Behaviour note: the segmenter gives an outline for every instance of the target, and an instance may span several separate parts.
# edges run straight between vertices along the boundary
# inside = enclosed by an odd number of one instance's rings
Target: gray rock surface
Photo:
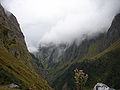
[[[10,88],[19,88],[19,85],[18,85],[14,83],[11,84],[7,87]]]
[[[106,85],[102,83],[97,83],[94,87],[94,89],[92,90],[116,90],[112,88],[111,88]]]
[[[31,63],[31,56],[30,56],[25,42],[23,33],[21,31],[20,26],[15,16],[11,13],[3,8],[1,4],[0,5],[0,48],[1,48],[9,52],[13,55],[18,59],[23,60],[23,63],[27,64],[26,65],[30,67],[32,66]]]

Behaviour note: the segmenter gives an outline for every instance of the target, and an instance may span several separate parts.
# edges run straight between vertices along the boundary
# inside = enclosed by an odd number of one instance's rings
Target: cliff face
[[[51,70],[55,70],[54,75],[53,73],[51,77],[54,77],[49,81],[52,81],[52,85],[58,90],[64,90],[64,86],[66,86],[66,89],[73,90],[75,90],[75,85],[73,75],[75,74],[73,73],[74,69],[78,68],[84,70],[89,76],[89,78],[86,84],[86,89],[87,90],[87,88],[91,88],[89,89],[91,90],[97,82],[102,82],[107,84],[110,86],[116,88],[114,89],[118,89],[120,88],[119,85],[120,77],[119,79],[120,71],[118,68],[119,68],[120,60],[119,61],[120,55],[120,14],[118,14],[114,19],[111,25],[111,26],[107,32],[99,35],[99,36],[93,38],[88,40],[83,41],[80,45],[76,47],[78,49],[75,49],[79,58],[77,60],[73,60],[73,62],[71,63],[66,63],[65,65],[65,61],[63,66],[62,64],[60,69],[57,68],[61,66],[53,67],[58,69],[57,70],[53,69]],[[69,55],[70,58],[70,56],[75,54],[73,51],[72,47],[74,46],[75,47],[75,45],[73,45],[69,51],[69,53],[72,49],[71,55]],[[61,83],[61,82],[65,82],[66,83]],[[82,54],[82,58],[81,56]],[[67,82],[67,86],[66,84]],[[79,53],[80,52],[82,53]]]
[[[47,64],[48,64],[48,66],[53,63],[58,63],[60,59],[61,61],[63,54],[64,52],[65,54],[65,51],[67,47],[67,46],[68,45],[64,44],[57,45],[53,44],[48,45],[50,44],[46,45],[40,45],[39,48],[39,52],[34,53],[34,54],[42,63]]]
[[[112,25],[108,31],[104,33],[99,34],[99,35],[94,37],[90,39],[86,37],[80,44],[76,44],[76,42],[73,42],[73,44],[69,45],[64,44],[60,45],[54,45],[40,46],[39,50],[40,51],[35,54],[35,55],[39,60],[43,62],[48,63],[49,66],[51,63],[52,61],[52,63],[61,62],[71,61],[80,59],[85,58],[89,58],[96,55],[101,52],[105,50],[107,48],[117,40],[120,38],[120,26],[119,28],[120,24],[119,22],[120,20],[120,14],[118,14],[113,21]]]
[[[15,16],[11,13],[5,10],[4,9],[0,4],[0,47],[5,49],[5,50],[9,52],[13,55],[18,59],[21,59],[24,63],[30,67],[31,67],[31,57],[28,52],[25,42],[23,34],[21,31],[20,27]]]
[[[26,90],[30,89],[39,90],[54,90],[48,85],[47,81],[43,80],[43,78],[39,75],[37,74],[33,68],[32,58],[26,46],[23,33],[22,33],[16,18],[14,15],[9,12],[5,10],[4,9],[0,4],[0,89],[3,90],[9,90],[6,88],[2,88],[1,86],[4,85],[2,86],[13,83],[17,83],[17,86],[18,84],[20,90]]]
[[[77,45],[74,43],[67,48],[64,54],[63,60],[73,60],[82,58],[86,57],[84,58],[89,58],[96,55],[101,52],[103,51],[116,41],[120,38],[120,14],[118,14],[114,19],[111,26],[107,32],[99,34],[99,35],[90,39],[86,38],[87,39],[83,40],[81,44]]]
[[[101,71],[105,72],[103,73],[108,73],[108,68],[114,65],[110,64],[110,66],[109,63],[113,63],[114,61],[114,64],[118,65],[116,62],[120,63],[119,62],[119,52],[118,54],[118,58],[112,58],[115,56],[112,56],[108,55],[109,58],[105,59],[107,55],[104,56],[100,62],[98,58],[95,62],[82,62],[86,59],[88,59],[88,60],[94,57],[99,57],[110,51],[116,49],[114,48],[119,48],[120,44],[119,42],[120,36],[120,14],[118,14],[114,19],[108,31],[104,33],[102,33],[90,39],[86,37],[80,44],[76,44],[76,42],[72,42],[74,43],[70,45],[63,44],[64,47],[60,48],[58,44],[57,48],[54,44],[52,47],[49,45],[45,46],[47,47],[40,46],[39,50],[40,51],[36,53],[35,56],[46,65],[46,63],[47,63],[49,71],[47,72],[51,72],[49,74],[50,79],[49,80],[56,89],[61,90],[65,87],[68,89],[73,90],[74,81],[72,77],[73,76],[73,72],[72,72],[75,68],[79,67],[84,69],[90,73],[91,77],[92,78],[97,77],[97,76],[95,72],[92,72],[92,69],[95,70],[98,70],[98,73],[102,73]],[[105,78],[112,77],[111,73],[110,75],[102,77],[103,78],[106,80],[109,80]],[[105,82],[109,83],[111,86],[111,82],[107,81]],[[113,53],[117,54],[117,50]],[[92,73],[96,76],[92,77]],[[62,53],[57,53],[60,51],[62,51]],[[115,85],[113,82],[113,86],[116,87]],[[106,64],[108,64],[108,66],[105,67]],[[85,66],[90,68],[88,68],[86,69]],[[91,83],[92,81],[92,80],[88,82]],[[111,68],[110,70],[112,72],[113,72]],[[114,69],[117,67],[113,67]],[[79,61],[79,64],[75,64],[78,63]],[[94,84],[97,83],[96,81]],[[119,72],[117,71],[116,71],[117,73]],[[118,77],[118,75],[115,76]],[[103,80],[102,78],[101,82]],[[107,60],[109,61],[104,61]],[[116,80],[115,77],[114,79]],[[96,68],[97,65],[97,69]],[[98,77],[97,79],[99,79]],[[116,82],[118,82],[117,80]],[[106,68],[103,68],[104,67]],[[63,83],[64,82],[66,83]],[[116,84],[117,86],[117,83]]]
[[[110,46],[116,41],[120,38],[120,14],[118,14],[114,19],[111,25],[111,26],[107,32],[99,34],[99,35],[90,39],[86,38],[87,39],[83,40],[81,44],[77,45],[74,43],[68,48],[64,54],[64,55],[63,59],[66,60],[73,60],[82,58],[86,57],[84,58],[89,58],[96,55],[101,52],[108,48]]]
[[[111,26],[108,31],[106,37],[105,35],[106,40],[106,42],[105,40],[106,46],[111,44],[120,38],[120,14],[118,14],[114,19]]]

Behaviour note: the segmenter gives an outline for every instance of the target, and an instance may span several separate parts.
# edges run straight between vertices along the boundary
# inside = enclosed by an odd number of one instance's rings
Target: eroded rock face
[[[61,61],[61,57],[62,58],[65,51],[67,47],[67,45],[66,44],[54,45],[56,44],[51,44],[49,45],[40,45],[39,47],[39,51],[33,54],[42,62],[42,63],[47,62],[50,64],[51,63],[59,62],[60,59]]]
[[[94,88],[93,90],[116,90],[112,88],[111,88],[106,85],[102,83],[97,83]]]
[[[9,52],[13,55],[18,59],[23,61],[23,64],[24,62],[27,66],[31,67],[32,66],[31,63],[31,56],[30,56],[25,42],[23,33],[22,33],[18,22],[15,16],[11,13],[3,8],[1,4],[0,5],[0,48],[1,48]]]

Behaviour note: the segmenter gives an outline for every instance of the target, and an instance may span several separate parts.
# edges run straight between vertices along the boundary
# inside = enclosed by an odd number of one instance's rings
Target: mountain
[[[120,55],[120,14],[119,14],[117,15],[116,15],[108,31],[95,36],[96,37],[88,38],[86,34],[86,37],[81,43],[77,44],[74,42],[70,45],[65,44],[61,45],[63,46],[61,49],[60,45],[55,46],[57,45],[52,44],[52,46],[50,45],[40,45],[39,51],[38,52],[34,54],[43,64],[43,65],[48,72],[48,80],[51,84],[52,86],[56,88],[56,90],[75,90],[74,80],[73,78],[74,74],[73,70],[77,68],[82,69],[89,75],[89,79],[86,85],[86,87],[85,89],[87,90],[87,88],[92,89],[97,82],[101,82],[111,86],[116,89],[120,89],[119,85],[120,77],[119,79],[120,74],[120,70],[118,69],[120,64],[120,59],[119,61]],[[58,53],[61,51],[63,53]]]
[[[48,63],[52,61],[54,63],[55,61],[55,63],[62,60],[63,61],[71,61],[77,59],[83,58],[84,57],[88,57],[88,58],[96,55],[101,52],[107,48],[113,43],[117,40],[118,40],[120,36],[119,33],[120,35],[119,26],[119,15],[117,15],[114,20],[112,25],[108,31],[108,32],[101,33],[98,35],[94,37],[89,39],[89,36],[88,38],[86,34],[86,37],[82,42],[78,44],[75,42],[74,42],[70,45],[66,44],[54,45],[56,44],[48,45],[50,44],[44,45],[40,45],[39,50],[39,52],[35,53],[35,56],[40,60],[43,62],[47,61]],[[93,48],[94,46],[94,50]]]
[[[119,68],[120,62],[119,58],[120,58],[120,22],[120,14],[118,14],[113,21],[113,22],[109,30],[105,33],[99,36],[94,39],[90,40],[86,40],[81,44],[82,50],[83,51],[86,52],[87,50],[87,53],[84,53],[84,56],[81,57],[75,60],[72,61],[74,62],[70,62],[63,65],[56,70],[54,74],[52,72],[53,79],[51,79],[53,83],[52,84],[53,86],[57,88],[57,90],[61,90],[65,88],[64,87],[68,89],[69,90],[74,90],[75,87],[74,82],[73,75],[74,77],[74,72],[73,72],[75,68],[83,69],[89,76],[89,79],[87,83],[86,84],[86,88],[88,88],[91,90],[97,82],[100,82],[105,83],[110,86],[116,89],[120,89],[119,84],[120,77],[119,79],[120,71],[118,68]],[[88,49],[84,48],[82,48],[86,46]],[[81,51],[81,49],[80,49],[77,51]],[[82,52],[81,52],[82,56],[83,54]],[[52,67],[52,71],[54,70]],[[60,82],[64,82],[64,84],[62,83]],[[58,68],[56,67],[55,67],[53,68]],[[88,47],[87,46],[88,44]],[[57,73],[58,72],[60,73]]]
[[[0,5],[0,12],[1,10],[0,17],[0,24],[1,28],[0,33],[0,47],[7,51],[13,55],[18,59],[24,60],[23,61],[26,65],[30,67],[32,66],[30,62],[31,62],[31,58],[27,49],[24,39],[23,33],[22,33],[18,23],[14,15],[8,11],[7,10],[3,10],[5,9]]]
[[[19,85],[21,90],[26,90],[30,88],[33,89],[35,88],[35,90],[53,90],[43,78],[35,72],[34,67],[32,62],[32,58],[26,46],[23,33],[22,33],[19,25],[15,16],[11,13],[3,8],[1,4],[0,5],[0,89],[3,90],[7,90],[7,88],[1,88],[1,86],[7,85],[13,83],[17,83],[17,85]]]
[[[44,66],[40,60],[37,59],[39,58],[36,58],[31,52],[30,54],[32,57],[32,64],[34,67],[35,71],[45,79],[47,79],[47,73],[45,69],[44,70]]]
[[[48,44],[41,44],[39,47],[39,52],[34,53],[35,57],[37,57],[42,63],[47,65],[48,66],[51,64],[59,62],[59,59],[60,61],[63,55],[64,52],[65,54],[65,51],[68,46],[65,44],[61,44],[57,45],[52,43]]]

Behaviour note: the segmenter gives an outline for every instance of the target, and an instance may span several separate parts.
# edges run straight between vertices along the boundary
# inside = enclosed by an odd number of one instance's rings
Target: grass
[[[120,46],[120,39],[115,42],[109,47],[102,52],[98,54],[97,55],[92,57],[91,59],[94,59],[99,58],[105,54],[118,48],[119,50]]]
[[[21,89],[14,88],[10,88],[0,87],[0,90],[19,90]]]
[[[30,68],[32,69],[33,68],[31,62],[31,56],[30,56],[24,41],[24,37],[23,39],[22,34],[20,31],[16,30],[11,30],[6,27],[2,25],[0,25],[0,47],[9,52],[18,59],[19,59],[24,63]],[[20,36],[17,36],[18,35]]]
[[[88,80],[86,84],[86,88],[83,90],[90,90],[90,88],[93,88],[95,84],[99,82],[107,84],[109,86],[118,90],[120,88],[119,86],[120,76],[119,78],[120,72],[120,68],[119,70],[120,66],[119,67],[120,63],[120,48],[117,48],[113,50],[109,52],[108,52],[102,56],[93,60],[90,59],[86,60],[82,61],[84,62],[78,62],[80,63],[73,64],[59,77],[53,82],[53,86],[57,88],[57,90],[61,90],[61,89],[64,84],[63,82],[64,82],[69,84],[68,88],[71,90],[73,90],[73,88],[75,88],[73,76],[74,76],[74,74],[73,70],[76,68],[84,70],[89,76]]]
[[[36,90],[43,90],[41,89],[46,90],[52,90],[52,88],[48,85],[46,81],[44,80],[33,71],[28,68],[27,66],[22,63],[22,61],[18,60],[13,56],[9,53],[5,51],[6,50],[0,48],[0,67],[4,68],[2,69],[4,70],[12,75],[13,77],[10,78],[14,78],[20,82],[20,84],[21,84],[26,88],[32,87],[34,84],[36,88]]]
[[[86,90],[90,90],[91,87],[92,89],[97,82],[101,82],[105,83],[114,88],[119,88],[115,85],[117,85],[119,80],[120,79],[118,75],[120,74],[116,74],[116,78],[115,76],[114,78],[115,75],[112,75],[119,72],[120,71],[116,68],[119,68],[118,63],[119,65],[120,43],[120,39],[119,39],[115,42],[110,46],[106,49],[100,53],[96,55],[93,55],[97,52],[95,52],[98,46],[99,47],[100,45],[100,41],[93,44],[89,47],[88,54],[84,57],[78,60],[73,60],[71,63],[70,61],[56,66],[57,67],[53,67],[49,70],[53,71],[51,73],[52,81],[52,85],[58,89],[59,90],[61,90],[61,87],[65,84],[62,82],[68,83],[70,88],[70,87],[73,88],[74,80],[72,79],[73,75],[73,71],[74,69],[80,67],[78,68],[82,68],[90,74],[90,79],[88,83],[90,85],[84,89]],[[113,72],[113,67],[115,69],[114,71],[116,72],[112,73],[110,72]],[[110,81],[109,77],[110,77],[112,81]],[[101,74],[100,76],[98,75]],[[73,90],[71,89],[69,90]]]
[[[100,46],[101,42],[101,40],[99,40],[97,41],[91,45],[90,46],[88,50],[88,52],[84,58],[88,58],[92,57],[96,55],[96,51],[99,46]]]

